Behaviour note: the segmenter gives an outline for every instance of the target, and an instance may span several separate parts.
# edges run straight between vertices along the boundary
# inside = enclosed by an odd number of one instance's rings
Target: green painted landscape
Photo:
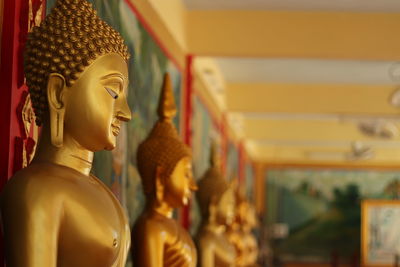
[[[342,261],[348,262],[358,258],[360,254],[360,232],[361,218],[360,203],[362,199],[391,199],[399,197],[400,172],[370,171],[357,170],[353,171],[339,170],[282,169],[268,171],[266,180],[267,194],[266,200],[267,214],[265,219],[267,226],[272,227],[279,222],[285,224],[289,230],[288,236],[275,242],[276,252],[283,261],[300,260],[306,262],[329,262],[332,256],[336,255]]]

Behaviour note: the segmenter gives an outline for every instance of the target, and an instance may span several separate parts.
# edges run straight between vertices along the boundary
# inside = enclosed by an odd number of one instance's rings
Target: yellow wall
[[[400,36],[398,32],[400,25],[400,14],[366,13],[322,12],[298,12],[256,11],[233,11],[218,10],[214,11],[189,11],[187,31],[189,52],[201,55],[234,56],[314,58],[378,59],[383,60],[400,59],[399,49],[400,45]]]
[[[348,148],[340,148],[342,147],[335,148],[311,146],[299,146],[301,147],[283,145],[277,146],[270,145],[260,147],[259,150],[260,155],[258,158],[266,164],[285,164],[289,165],[292,164],[296,165],[300,164],[329,165],[356,166],[400,166],[400,153],[399,149],[387,148],[378,148],[374,149],[375,158],[367,160],[346,160],[344,155],[350,152]],[[317,153],[320,152],[327,157],[321,156],[321,160],[311,159],[308,157],[308,153]]]
[[[313,58],[388,60],[399,60],[400,36],[397,31],[400,27],[400,14],[392,13],[355,13],[333,12],[296,12],[223,10],[207,11],[189,11],[185,9],[182,0],[131,0],[136,7],[161,40],[177,59],[182,66],[184,65],[184,57],[187,52],[198,55],[219,56],[243,56]]]
[[[290,112],[311,113],[339,113],[396,115],[399,113],[398,109],[388,104],[389,98],[396,88],[394,85],[362,85],[340,84],[279,84],[257,83],[232,83],[227,85],[227,95],[228,109],[236,111]],[[243,99],[249,100],[244,103]]]

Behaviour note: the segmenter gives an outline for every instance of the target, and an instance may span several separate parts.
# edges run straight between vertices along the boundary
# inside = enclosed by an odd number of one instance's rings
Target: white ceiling
[[[273,59],[251,58],[220,58],[215,59],[227,82],[266,83],[327,83],[350,84],[366,84],[375,85],[400,84],[400,63],[385,61],[355,61],[333,60],[295,59]]]
[[[260,9],[271,10],[317,10],[340,11],[372,12],[400,12],[400,0],[184,0],[184,2],[189,9],[239,9],[256,10]]]

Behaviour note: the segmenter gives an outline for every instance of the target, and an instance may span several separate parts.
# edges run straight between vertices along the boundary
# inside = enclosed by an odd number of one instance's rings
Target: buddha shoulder
[[[169,218],[163,216],[156,213],[145,213],[140,216],[135,224],[134,229],[134,234],[150,237],[152,236],[157,237],[163,237],[168,240],[171,236],[176,236],[177,232],[176,222]],[[160,232],[163,232],[164,234],[160,236]]]
[[[65,192],[69,188],[68,184],[76,184],[77,178],[83,175],[76,171],[66,167],[54,164],[45,164],[41,163],[39,164],[32,164],[26,168],[19,171],[13,177],[6,185],[1,195],[2,202],[9,202],[14,204],[18,202],[22,202],[31,207],[42,201],[54,201],[62,196],[61,192]]]

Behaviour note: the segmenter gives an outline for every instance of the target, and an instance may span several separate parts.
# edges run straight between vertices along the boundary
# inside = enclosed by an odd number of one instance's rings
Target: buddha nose
[[[121,98],[122,102],[121,105],[117,113],[117,118],[122,121],[124,121],[126,122],[131,120],[131,111],[127,102],[126,98],[122,99]]]

